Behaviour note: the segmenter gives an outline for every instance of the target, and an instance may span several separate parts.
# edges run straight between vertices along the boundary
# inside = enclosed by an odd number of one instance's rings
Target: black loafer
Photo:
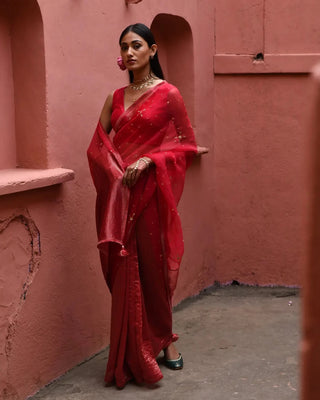
[[[183,359],[181,353],[179,353],[179,357],[178,359],[170,360],[165,358],[164,363],[167,368],[174,370],[178,370],[183,368]]]

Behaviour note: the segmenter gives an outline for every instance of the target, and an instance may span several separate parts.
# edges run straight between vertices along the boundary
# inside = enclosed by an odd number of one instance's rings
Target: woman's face
[[[137,34],[133,32],[128,32],[122,39],[120,45],[120,53],[122,57],[124,63],[128,70],[134,71],[143,69],[149,66],[150,61],[150,57],[154,55],[156,51],[157,47],[155,44],[149,47],[147,42],[143,38]]]

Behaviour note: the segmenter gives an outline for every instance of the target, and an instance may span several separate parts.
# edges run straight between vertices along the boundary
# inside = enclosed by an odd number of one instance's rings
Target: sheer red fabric
[[[183,252],[183,241],[181,225],[177,207],[183,188],[186,170],[196,152],[196,146],[193,132],[179,91],[173,86],[164,81],[147,91],[132,105],[125,111],[124,106],[124,87],[114,92],[111,122],[115,134],[112,142],[99,122],[88,150],[89,166],[97,192],[96,215],[98,242],[103,273],[112,295],[112,305],[110,350],[105,379],[107,383],[115,382],[118,387],[123,387],[130,379],[134,379],[139,383],[154,383],[163,377],[155,358],[161,350],[177,339],[176,335],[172,334],[172,323],[171,300],[177,282],[178,272]],[[138,181],[130,190],[121,183],[125,168],[143,155],[152,159],[154,165],[142,173]]]

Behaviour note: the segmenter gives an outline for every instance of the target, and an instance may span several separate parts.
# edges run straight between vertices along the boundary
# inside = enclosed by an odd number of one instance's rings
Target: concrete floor
[[[76,367],[32,397],[33,400],[99,400],[108,398],[126,400],[134,399],[199,400],[203,399],[222,400],[297,400],[299,396],[299,366],[300,314],[300,301],[297,290],[284,288],[257,288],[242,286],[229,286],[220,288],[214,287],[196,297],[185,301],[175,308],[174,317],[175,332],[181,335],[177,346],[184,356],[185,366],[182,371],[171,371],[161,365],[164,377],[155,387],[142,387],[130,382],[123,390],[104,386],[103,379],[108,353],[107,349],[88,361]]]

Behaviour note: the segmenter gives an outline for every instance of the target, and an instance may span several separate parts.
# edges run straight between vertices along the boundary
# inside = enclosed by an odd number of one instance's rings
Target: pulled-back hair
[[[137,24],[130,25],[124,29],[120,36],[119,43],[121,45],[122,40],[125,35],[130,32],[134,32],[145,40],[148,44],[149,48],[154,44],[155,44],[155,40],[153,35],[150,29],[145,25],[141,23],[135,23]],[[160,79],[165,79],[160,65],[158,56],[157,51],[152,60],[150,57],[150,67],[152,72]],[[129,71],[130,82],[133,82],[133,75],[132,71]]]

